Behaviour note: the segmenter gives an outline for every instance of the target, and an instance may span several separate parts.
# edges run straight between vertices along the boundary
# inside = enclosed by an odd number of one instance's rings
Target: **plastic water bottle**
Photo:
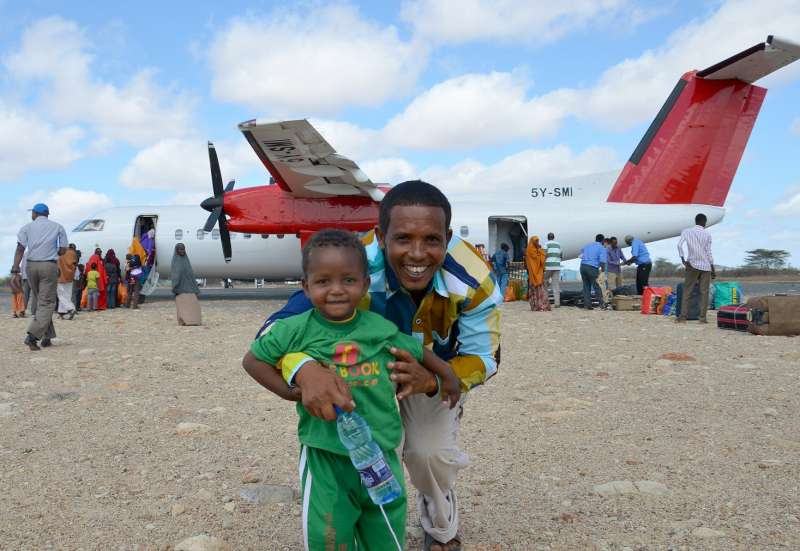
[[[348,451],[353,465],[359,473],[362,483],[366,488],[371,499],[376,505],[385,505],[402,496],[402,489],[386,461],[382,451],[377,443],[373,440],[369,426],[362,416],[355,412],[345,412],[336,406],[337,420],[337,430],[340,440]]]

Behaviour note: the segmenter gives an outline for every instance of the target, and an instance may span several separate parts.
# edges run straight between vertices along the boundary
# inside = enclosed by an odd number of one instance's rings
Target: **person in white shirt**
[[[706,228],[707,218],[702,212],[695,217],[695,226],[683,230],[678,244],[678,250],[681,260],[685,267],[685,275],[681,308],[681,313],[675,321],[679,323],[685,323],[687,318],[689,299],[695,285],[699,285],[700,295],[699,323],[708,323],[706,319],[709,299],[709,288],[711,279],[715,278],[712,250],[712,237]],[[686,246],[686,253],[683,251]]]

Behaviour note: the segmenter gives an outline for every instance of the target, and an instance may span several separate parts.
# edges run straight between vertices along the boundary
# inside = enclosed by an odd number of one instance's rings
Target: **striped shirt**
[[[599,268],[601,264],[607,264],[607,249],[600,243],[596,241],[586,245],[582,250],[581,255],[581,264],[586,264],[595,268]]]
[[[545,270],[561,270],[562,251],[560,243],[556,241],[552,240],[547,242],[545,246],[546,255]]]
[[[407,292],[401,288],[398,279],[386,262],[383,253],[372,231],[362,238],[366,247],[371,281],[369,291],[359,304],[359,308],[376,312],[397,325],[401,332],[414,336],[441,358],[450,363],[464,390],[482,384],[497,372],[496,354],[499,348],[500,328],[500,313],[497,307],[503,300],[490,268],[472,245],[454,235],[450,240],[443,266],[436,272],[427,293],[418,306]],[[271,315],[259,331],[259,335],[276,320],[300,313],[312,308],[312,304],[302,292],[296,292],[282,310]],[[287,382],[291,382],[298,369],[313,358],[298,352],[284,356],[279,366]]]
[[[713,266],[712,245],[712,238],[710,232],[700,225],[682,230],[677,247],[681,259],[685,259],[694,268],[701,271],[711,271]],[[684,243],[686,246],[688,253],[684,255]]]

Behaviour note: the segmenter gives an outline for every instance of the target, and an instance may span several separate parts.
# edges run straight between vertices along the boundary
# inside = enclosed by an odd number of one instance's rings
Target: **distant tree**
[[[676,275],[679,269],[680,265],[676,263],[672,262],[665,258],[660,257],[655,260],[653,268],[653,275],[663,277],[667,277]]]
[[[790,253],[784,250],[755,249],[746,251],[745,266],[747,267],[765,269],[783,269],[786,265]]]

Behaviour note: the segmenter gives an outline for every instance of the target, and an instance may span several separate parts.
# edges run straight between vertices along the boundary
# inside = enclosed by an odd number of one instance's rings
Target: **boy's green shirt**
[[[423,346],[417,339],[400,332],[396,325],[375,313],[357,310],[353,318],[345,322],[335,322],[325,319],[315,308],[304,313],[275,321],[251,346],[251,352],[257,359],[276,367],[281,357],[289,353],[302,352],[334,370],[350,387],[357,412],[369,423],[374,439],[383,450],[391,450],[399,446],[402,436],[402,424],[395,395],[395,385],[390,379],[387,364],[396,358],[388,351],[391,346],[409,351],[418,361],[422,362]],[[299,416],[298,437],[302,444],[347,456],[347,451],[339,440],[335,422],[329,422],[313,416],[298,401],[297,410]]]

